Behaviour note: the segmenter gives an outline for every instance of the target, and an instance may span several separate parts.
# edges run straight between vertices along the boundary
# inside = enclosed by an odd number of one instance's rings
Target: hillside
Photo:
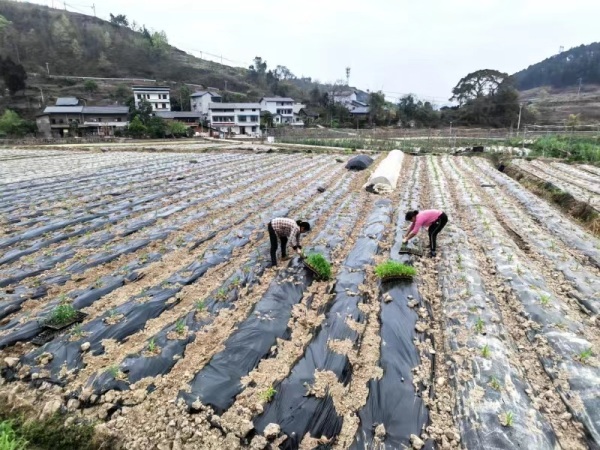
[[[545,86],[550,86],[556,88],[564,88],[579,85],[580,79],[582,83],[589,84],[600,84],[600,42],[596,42],[588,45],[582,45],[555,55],[514,74],[517,86],[521,90],[525,90]]]
[[[308,100],[310,90],[317,86],[324,90],[327,86],[314,83],[310,78],[269,79],[266,67],[258,77],[246,68],[232,67],[197,58],[167,44],[164,35],[148,31],[145,26],[133,30],[95,17],[33,4],[0,0],[0,13],[7,21],[0,20],[0,54],[22,64],[28,73],[27,90],[12,98],[5,97],[0,99],[0,107],[11,107],[30,117],[42,106],[42,92],[46,103],[61,95],[79,95],[97,103],[114,103],[123,101],[122,95],[117,95],[119,86],[129,86],[137,83],[107,80],[100,82],[98,91],[94,93],[85,93],[82,80],[68,80],[52,78],[58,76],[133,78],[153,79],[158,83],[170,85],[174,90],[186,83],[192,91],[202,87],[209,87],[227,91],[229,97],[235,101],[256,100],[265,95],[289,95],[299,100]],[[46,63],[52,77],[48,77]]]
[[[579,114],[582,123],[596,123],[600,121],[600,41],[587,45],[582,45],[557,54],[527,68],[513,75],[517,87],[521,92],[521,99],[526,102],[531,102],[539,112],[540,124],[557,124],[564,123],[570,114]]]

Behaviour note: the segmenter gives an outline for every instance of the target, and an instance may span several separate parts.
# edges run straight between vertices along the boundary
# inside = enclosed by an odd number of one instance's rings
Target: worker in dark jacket
[[[271,246],[271,257],[272,265],[276,267],[277,263],[276,255],[279,239],[281,242],[281,253],[282,259],[286,258],[286,247],[288,240],[291,242],[291,246],[298,254],[302,254],[300,242],[300,234],[310,231],[310,224],[307,222],[285,218],[274,218],[268,225],[268,229]]]

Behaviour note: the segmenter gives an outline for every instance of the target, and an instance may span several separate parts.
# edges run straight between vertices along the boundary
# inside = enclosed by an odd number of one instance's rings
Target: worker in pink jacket
[[[405,216],[405,220],[412,222],[403,240],[403,244],[406,244],[411,238],[415,237],[422,227],[428,227],[428,231],[430,243],[430,257],[436,257],[436,239],[438,234],[444,228],[448,221],[448,217],[443,211],[437,210],[427,210],[421,211],[408,211]]]

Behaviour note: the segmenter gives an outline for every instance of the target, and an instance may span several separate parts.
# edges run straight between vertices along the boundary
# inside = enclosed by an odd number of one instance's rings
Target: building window
[[[119,117],[115,120],[118,122],[121,122],[121,117]]]
[[[155,109],[159,109],[158,104],[159,103],[155,103]]]
[[[252,130],[253,133],[256,132],[257,127],[255,125],[254,127],[253,125]]]
[[[166,103],[162,103],[162,108],[165,109],[166,109]]]
[[[55,119],[51,119],[51,123],[54,124],[56,123],[56,120]]]
[[[63,119],[60,119],[59,122],[61,124],[65,123],[64,122]]]
[[[141,94],[137,94],[137,99],[140,100],[141,100],[142,97]]]

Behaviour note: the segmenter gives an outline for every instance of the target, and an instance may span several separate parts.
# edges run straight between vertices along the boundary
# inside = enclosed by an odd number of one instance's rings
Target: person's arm
[[[422,218],[420,221],[419,216],[418,214],[417,217],[415,221],[411,226],[409,229],[407,234],[403,240],[403,243],[407,243],[409,241],[417,235],[422,225]]]
[[[414,225],[414,223],[411,223],[411,224],[408,229],[404,236],[404,238],[407,238],[410,234],[413,229]]]
[[[302,252],[302,248],[300,244],[300,231],[298,227],[293,227],[289,238],[292,245],[292,248],[299,254],[303,253]]]

